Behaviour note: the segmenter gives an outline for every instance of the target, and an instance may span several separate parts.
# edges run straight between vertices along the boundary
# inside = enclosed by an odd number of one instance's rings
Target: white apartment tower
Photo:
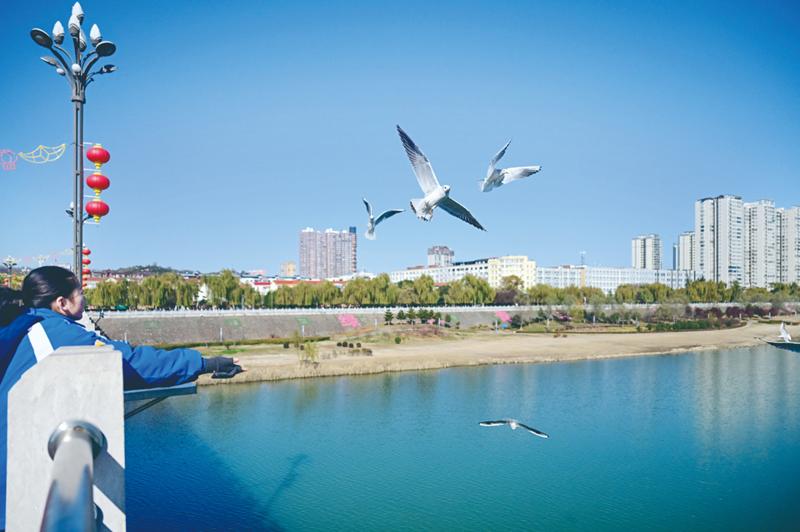
[[[694,248],[695,234],[691,231],[685,231],[679,235],[678,241],[677,264],[675,269],[682,270],[694,270]]]
[[[777,226],[779,231],[778,240],[778,281],[784,283],[796,283],[800,282],[800,207],[795,207],[783,209],[785,208],[776,209]]]
[[[357,271],[357,236],[355,227],[351,227],[345,231],[336,231],[328,228],[325,232],[319,232],[310,227],[301,231],[299,242],[300,276],[316,279],[321,279],[339,277],[352,274]]]
[[[641,235],[634,238],[631,243],[632,268],[638,269],[661,270],[662,246],[660,236],[656,234],[650,234],[648,235]]]
[[[744,203],[744,287],[760,287],[767,288],[779,280],[779,226],[776,219],[776,210],[773,202],[769,200],[762,200],[751,203]]]
[[[740,196],[722,195],[714,198],[703,198],[695,202],[695,230],[693,260],[693,270],[699,273],[704,279],[731,284],[735,282],[744,284],[744,207]]]

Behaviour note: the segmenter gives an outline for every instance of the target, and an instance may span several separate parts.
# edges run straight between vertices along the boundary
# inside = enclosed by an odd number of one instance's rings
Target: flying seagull
[[[428,159],[406,133],[398,125],[397,130],[410,161],[418,182],[426,197],[419,199],[412,199],[410,203],[412,211],[421,220],[430,221],[433,215],[433,210],[438,207],[457,218],[468,223],[481,230],[485,230],[482,226],[467,209],[449,197],[450,185],[440,185]]]
[[[492,427],[496,426],[509,425],[513,431],[519,427],[523,428],[535,435],[542,438],[549,438],[549,435],[545,433],[524,424],[514,419],[500,419],[502,420],[483,421],[478,424],[481,426]]]
[[[384,220],[389,218],[397,214],[404,212],[402,209],[394,209],[388,210],[379,215],[376,220],[373,216],[373,212],[370,204],[364,197],[362,199],[366,207],[369,218],[367,230],[364,237],[372,241],[376,239],[374,232],[376,226]]]
[[[480,182],[481,191],[487,192],[506,184],[527,177],[540,171],[542,166],[536,165],[537,166],[516,167],[497,169],[495,166],[504,155],[512,140],[509,140],[506,144],[494,157],[490,162],[487,172],[486,178]]]

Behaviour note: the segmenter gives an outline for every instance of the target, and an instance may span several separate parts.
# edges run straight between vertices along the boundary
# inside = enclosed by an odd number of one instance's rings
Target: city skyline
[[[272,5],[244,1],[231,10],[178,1],[166,11],[147,1],[131,6],[84,2],[84,7],[116,41],[118,72],[93,91],[87,104],[86,141],[101,142],[111,150],[112,187],[104,196],[112,210],[99,226],[87,227],[85,241],[95,252],[92,265],[101,268],[154,263],[206,271],[261,268],[277,273],[282,262],[296,259],[296,231],[303,226],[364,228],[363,195],[377,208],[405,208],[418,189],[393,128],[399,122],[424,146],[440,177],[485,225],[489,233],[479,234],[444,215],[422,224],[406,212],[381,227],[379,239],[359,247],[360,270],[390,271],[433,243],[444,242],[465,257],[526,254],[545,264],[578,263],[583,250],[588,265],[625,265],[629,250],[624,244],[638,229],[660,234],[668,241],[690,227],[693,200],[723,192],[750,198],[773,197],[787,207],[800,202],[796,140],[800,135],[798,15],[789,5],[710,2],[656,6],[630,2],[615,6],[503,3],[500,8],[480,3],[369,7],[357,3]],[[0,42],[15,80],[0,87],[6,111],[0,147],[19,150],[69,141],[71,127],[69,97],[38,58],[42,51],[27,36],[32,27],[49,28],[70,4],[12,1],[1,23]],[[15,171],[0,171],[6,202],[0,215],[0,246],[2,256],[31,257],[69,247],[69,161],[64,158],[47,165],[19,165]],[[535,160],[544,170],[525,181],[482,195],[477,185],[492,155],[511,137],[510,165]],[[226,39],[197,39],[212,19]],[[161,15],[142,26],[140,13],[149,10]],[[254,24],[262,33],[227,31]],[[516,79],[498,93],[496,79]],[[537,30],[506,33],[503,28],[525,26]],[[142,38],[141,27],[160,39]],[[419,89],[418,76],[426,77],[425,90]]]

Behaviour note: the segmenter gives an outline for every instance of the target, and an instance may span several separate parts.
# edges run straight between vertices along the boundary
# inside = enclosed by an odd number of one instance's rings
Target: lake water
[[[128,523],[131,530],[423,530],[800,530],[800,355],[766,347],[574,363],[495,366],[200,388],[197,396],[172,398],[132,418],[126,425]],[[546,441],[521,430],[479,427],[479,420],[513,417],[551,434]]]

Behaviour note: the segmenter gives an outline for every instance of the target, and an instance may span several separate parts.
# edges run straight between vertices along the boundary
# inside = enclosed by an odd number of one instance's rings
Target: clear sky
[[[459,260],[506,254],[526,254],[542,265],[577,263],[583,250],[588,264],[629,266],[631,236],[653,232],[662,234],[667,266],[676,235],[693,227],[693,200],[725,193],[787,206],[800,204],[800,8],[796,2],[409,1],[403,2],[272,1],[234,0],[226,2],[169,1],[103,2],[83,1],[86,30],[95,22],[119,50],[111,60],[120,70],[88,87],[85,138],[108,147],[113,160],[104,168],[113,185],[103,194],[112,211],[99,226],[87,226],[85,240],[94,249],[95,268],[150,263],[209,271],[225,267],[277,271],[282,260],[298,260],[298,232],[305,227],[359,228],[359,270],[386,271],[423,263],[428,245],[450,245]],[[67,84],[37,58],[47,52],[28,37],[32,26],[49,30],[58,18],[66,27],[71,1],[0,0],[0,147],[20,151],[72,141],[71,105]],[[19,161],[15,171],[0,171],[0,257],[48,254],[71,246],[71,223],[63,211],[71,199],[71,155],[40,167]],[[375,209],[402,208],[421,194],[393,126],[400,124],[429,157],[442,184],[452,185],[451,196],[469,208],[489,232],[483,233],[439,210],[428,224],[406,212],[381,225],[374,243],[361,238],[367,218],[360,197],[368,197]],[[541,164],[544,170],[529,179],[483,194],[477,188],[490,159],[509,137],[514,139],[503,162],[510,166]]]

